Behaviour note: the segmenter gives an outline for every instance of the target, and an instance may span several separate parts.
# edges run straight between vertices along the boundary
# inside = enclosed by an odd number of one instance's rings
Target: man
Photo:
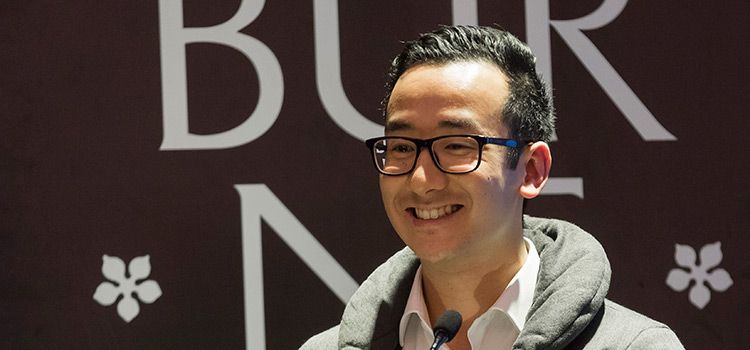
[[[535,59],[527,46],[505,31],[482,27],[456,26],[441,28],[407,44],[391,65],[384,106],[386,136],[366,141],[379,172],[383,204],[395,230],[408,247],[380,266],[362,285],[348,303],[340,324],[310,339],[302,349],[429,349],[433,341],[432,326],[445,309],[458,310],[464,319],[454,339],[447,345],[452,349],[598,349],[683,348],[670,328],[604,298],[609,286],[610,268],[603,249],[593,237],[568,222],[522,216],[524,201],[538,196],[550,175],[551,155],[548,143],[555,127],[551,95],[535,71]]]

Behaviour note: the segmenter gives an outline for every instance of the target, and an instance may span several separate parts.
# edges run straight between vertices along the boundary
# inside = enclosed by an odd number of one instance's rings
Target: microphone
[[[454,310],[448,309],[438,318],[433,331],[434,331],[435,340],[429,350],[438,350],[443,344],[452,340],[458,331],[462,323],[462,317],[460,313]]]

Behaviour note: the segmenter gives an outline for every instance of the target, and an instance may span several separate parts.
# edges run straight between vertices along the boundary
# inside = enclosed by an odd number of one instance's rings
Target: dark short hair
[[[432,32],[420,35],[417,40],[406,42],[403,51],[393,59],[387,76],[385,97],[382,102],[383,117],[387,117],[389,100],[395,84],[404,72],[414,66],[422,64],[434,64],[438,65],[456,62],[483,61],[496,65],[507,76],[510,92],[502,112],[503,123],[510,129],[511,137],[522,142],[535,141],[550,142],[554,129],[554,111],[552,97],[548,87],[536,72],[535,63],[536,59],[529,47],[507,31],[486,27],[458,25],[454,26],[443,26]]]

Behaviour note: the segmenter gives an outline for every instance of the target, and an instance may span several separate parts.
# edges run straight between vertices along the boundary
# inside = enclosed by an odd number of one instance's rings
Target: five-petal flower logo
[[[728,289],[734,283],[726,269],[720,268],[715,268],[721,263],[723,256],[721,249],[721,242],[717,242],[703,246],[700,251],[700,266],[696,262],[696,253],[694,249],[687,245],[675,244],[675,260],[677,265],[689,269],[689,272],[678,268],[672,269],[667,276],[666,283],[674,290],[679,292],[685,290],[692,280],[696,281],[689,293],[689,301],[698,308],[702,309],[707,305],[711,298],[710,290],[706,286],[706,281],[714,291],[722,292]]]
[[[133,258],[129,264],[128,268],[129,276],[126,277],[125,264],[120,258],[106,255],[103,255],[102,272],[104,276],[115,284],[106,281],[101,283],[97,288],[92,298],[105,307],[113,304],[117,299],[119,295],[123,296],[117,306],[117,311],[121,318],[127,322],[131,321],[139,314],[140,310],[138,301],[134,298],[134,294],[144,303],[150,304],[157,300],[162,294],[161,288],[155,280],[148,280],[138,283],[149,276],[151,271],[149,255]]]

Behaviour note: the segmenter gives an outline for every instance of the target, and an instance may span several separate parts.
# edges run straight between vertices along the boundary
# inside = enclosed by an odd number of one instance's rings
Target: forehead
[[[386,133],[409,131],[428,133],[440,129],[460,129],[467,132],[487,134],[496,136],[505,131],[501,118],[502,110],[509,93],[507,79],[501,70],[493,64],[481,61],[472,61],[436,65],[432,64],[422,64],[409,68],[396,82],[387,107]]]

